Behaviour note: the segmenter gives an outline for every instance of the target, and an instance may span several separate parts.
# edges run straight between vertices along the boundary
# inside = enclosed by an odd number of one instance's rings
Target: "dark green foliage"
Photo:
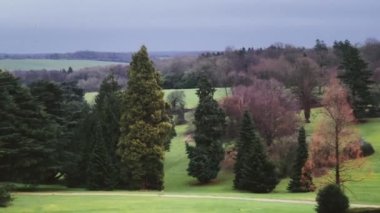
[[[365,112],[367,105],[372,103],[370,91],[372,72],[368,70],[366,62],[361,58],[359,50],[353,46],[351,44],[347,39],[346,41],[334,42],[334,48],[336,53],[341,60],[340,68],[343,72],[339,74],[339,78],[349,87],[350,93],[351,103],[353,107],[356,118],[362,118],[366,116]]]
[[[349,208],[348,213],[380,213],[380,208],[352,208],[354,209],[350,209]]]
[[[316,199],[317,203],[316,211],[319,213],[345,213],[348,211],[349,205],[349,201],[347,197],[338,185],[333,184],[329,184],[323,188],[318,192],[317,197]]]
[[[364,157],[366,157],[371,155],[375,153],[375,151],[371,143],[365,141],[361,141],[361,150]]]
[[[11,195],[9,191],[9,187],[5,185],[0,185],[0,207],[5,207],[9,205],[12,200],[12,199]]]
[[[159,74],[154,67],[148,56],[147,49],[143,46],[140,51],[133,55],[133,57],[128,74],[129,79],[127,89],[124,96],[121,119],[121,133],[117,151],[121,159],[121,176],[124,187],[131,189],[152,189],[159,190],[163,189],[163,178],[164,174],[163,167],[165,144],[172,129],[170,118],[167,113],[166,105],[163,99],[164,95],[160,85],[160,78]]]
[[[56,132],[54,126],[41,106],[34,99],[31,95],[28,89],[21,86],[17,79],[7,72],[0,71],[0,163],[0,180],[5,181],[19,181],[27,183],[39,183],[45,180],[49,174],[49,172],[54,166],[54,162],[52,158],[54,151],[53,141]]]
[[[87,188],[93,190],[104,189],[108,189],[108,190],[112,189],[116,186],[118,174],[112,162],[109,151],[106,146],[106,138],[104,138],[102,132],[102,128],[99,121],[94,124],[93,141],[93,148],[91,153],[90,153],[87,170]]]
[[[235,174],[234,184],[235,188],[242,190],[246,190],[251,192],[262,193],[268,193],[272,191],[280,181],[275,171],[275,167],[272,163],[268,161],[262,145],[260,141],[255,134],[253,125],[252,120],[248,112],[246,111],[243,118],[241,126],[240,139],[237,145],[238,153],[234,170]]]
[[[172,91],[167,97],[167,101],[170,105],[170,113],[177,116],[176,119],[176,124],[182,124],[186,123],[185,116],[185,93],[182,91]]]
[[[194,114],[195,118],[194,123],[196,128],[194,134],[195,146],[186,145],[187,152],[190,162],[187,170],[189,175],[197,178],[199,182],[206,183],[217,177],[217,175],[220,169],[220,163],[224,156],[224,152],[221,141],[221,138],[224,132],[225,126],[225,115],[222,109],[218,105],[218,103],[212,98],[215,90],[211,85],[206,78],[201,78],[197,92],[199,99],[199,103]]]
[[[308,158],[308,149],[307,147],[305,130],[302,126],[299,131],[298,139],[298,143],[297,154],[293,167],[291,178],[287,189],[291,192],[306,192],[313,191],[315,187],[314,186],[312,182],[312,178],[310,174],[303,174],[303,169]]]

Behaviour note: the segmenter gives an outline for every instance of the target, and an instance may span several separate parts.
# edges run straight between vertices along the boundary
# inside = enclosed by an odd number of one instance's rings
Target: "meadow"
[[[314,212],[316,193],[288,193],[286,189],[289,179],[283,179],[273,192],[268,194],[258,194],[235,191],[232,186],[233,178],[232,170],[221,170],[217,179],[208,185],[199,185],[196,180],[188,176],[186,171],[188,160],[185,151],[185,141],[189,124],[176,126],[177,135],[172,141],[170,151],[165,154],[165,189],[160,192],[138,191],[130,192],[126,191],[98,192],[87,191],[83,189],[67,189],[63,187],[47,188],[44,192],[28,193],[16,193],[13,205],[2,211],[6,213],[21,212],[151,212],[170,212],[174,210],[182,212],[254,212],[261,213],[282,212],[303,213]],[[364,167],[352,172],[364,178],[360,181],[347,184],[346,192],[350,199],[352,206],[359,204],[380,205],[379,187],[380,183],[380,130],[380,118],[370,119],[365,123],[358,124],[357,127],[363,138],[372,144],[376,151],[374,155],[367,158]],[[198,102],[194,89],[185,89],[187,108],[194,108]],[[307,132],[310,137],[320,113],[320,109],[313,109],[312,123],[306,125]],[[224,88],[218,88],[214,96],[219,100],[226,95]],[[86,98],[90,103],[94,100],[96,93],[86,94]],[[314,180],[318,186],[325,181],[324,177]],[[191,120],[191,113],[186,117]],[[166,90],[166,95],[172,90]]]
[[[49,70],[58,70],[67,69],[71,67],[75,70],[81,69],[87,67],[106,66],[118,64],[122,64],[119,62],[107,62],[103,61],[85,60],[65,60],[61,59],[57,60],[49,59],[2,59],[0,62],[0,69],[11,71],[16,70],[40,70],[44,69]]]

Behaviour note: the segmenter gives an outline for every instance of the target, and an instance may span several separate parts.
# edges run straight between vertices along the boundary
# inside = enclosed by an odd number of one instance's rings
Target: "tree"
[[[106,138],[103,136],[100,121],[97,121],[95,124],[93,133],[94,135],[93,140],[93,148],[91,153],[89,157],[89,161],[88,163],[86,177],[87,175],[87,182],[86,184],[88,188],[92,190],[103,189],[108,189],[108,190],[112,189],[116,186],[118,178],[118,174],[110,156],[111,154],[106,146]]]
[[[177,115],[177,119],[176,124],[182,124],[186,122],[185,117],[185,95],[184,91],[175,90],[177,91],[172,91],[167,97],[167,101],[170,105],[171,113]]]
[[[262,145],[260,141],[256,136],[254,130],[253,124],[248,112],[246,111],[243,118],[241,126],[241,134],[239,142],[237,145],[237,150],[238,152],[234,169],[235,173],[234,185],[236,189],[247,190],[252,192],[263,193],[267,193],[272,191],[279,182],[279,180],[275,171],[275,166],[268,161]]]
[[[310,59],[305,57],[300,59],[296,60],[295,67],[291,77],[292,81],[291,85],[294,93],[298,97],[300,101],[300,105],[301,105],[304,112],[305,121],[310,124],[310,116],[311,106],[313,99],[313,92],[314,88],[318,85],[318,77],[317,72],[318,68],[316,64]]]
[[[328,64],[328,54],[329,52],[327,46],[323,40],[316,39],[316,43],[313,49],[316,54],[315,60],[319,66],[319,70],[318,81],[319,82],[318,86],[318,90],[319,94],[322,94],[322,88],[326,82],[326,77],[327,73],[326,72],[326,68]]]
[[[323,98],[322,102],[323,106],[323,116],[319,124],[313,134],[311,150],[313,163],[316,168],[330,167],[334,167],[335,175],[334,180],[335,184],[339,186],[348,180],[342,177],[342,171],[348,172],[348,168],[343,163],[347,160],[361,157],[361,151],[359,141],[359,136],[352,126],[355,120],[352,109],[348,103],[347,92],[338,79],[332,78]]]
[[[304,168],[308,158],[308,149],[307,147],[305,130],[302,126],[299,131],[298,139],[298,143],[297,154],[293,167],[292,176],[291,174],[291,179],[288,186],[288,190],[292,192],[305,192],[314,191],[315,187],[312,181],[311,174],[305,174],[305,172]]]
[[[317,213],[346,213],[349,207],[349,202],[348,198],[341,189],[338,185],[333,184],[329,184],[319,191],[317,195],[316,202],[317,200],[317,205],[316,209]]]
[[[351,44],[347,39],[346,41],[334,42],[334,48],[336,53],[339,57],[341,61],[340,68],[342,71],[338,77],[349,87],[350,91],[350,98],[354,111],[355,116],[358,118],[363,118],[365,115],[365,110],[367,105],[372,103],[371,99],[370,90],[370,86],[373,82],[369,79],[372,77],[372,72],[368,70],[366,62],[361,58],[359,50],[353,46]]]
[[[292,135],[296,130],[298,121],[297,108],[297,101],[291,93],[287,92],[286,88],[280,83],[274,79],[266,80],[254,79],[253,84],[249,86],[237,86],[232,89],[232,95],[224,99],[222,105],[225,110],[226,108],[227,115],[234,120],[241,121],[244,110],[245,108],[250,112],[260,134],[265,140],[267,145],[270,146],[274,141],[274,140],[282,137]]]
[[[189,160],[190,160],[187,171],[189,175],[197,178],[200,183],[207,183],[216,178],[220,168],[220,163],[223,159],[224,155],[224,151],[220,140],[223,134],[225,127],[225,114],[213,97],[215,90],[210,83],[205,77],[201,77],[199,84],[199,89],[196,91],[199,98],[199,103],[195,111],[195,117],[194,124],[196,128],[194,134],[195,146],[192,146],[186,143],[186,148]]]
[[[172,127],[163,98],[164,94],[160,86],[160,77],[149,58],[146,47],[142,46],[139,52],[133,55],[128,74],[129,79],[127,89],[124,94],[121,118],[121,133],[117,151],[121,160],[121,174],[122,180],[127,188],[134,189],[150,189],[161,190],[163,187],[163,175],[164,177],[163,164],[165,143]]]
[[[37,184],[46,180],[48,172],[56,165],[51,156],[54,154],[54,146],[52,146],[55,132],[51,122],[41,106],[33,98],[27,88],[21,86],[18,80],[9,73],[0,70],[0,164],[0,181],[20,181],[26,183]]]

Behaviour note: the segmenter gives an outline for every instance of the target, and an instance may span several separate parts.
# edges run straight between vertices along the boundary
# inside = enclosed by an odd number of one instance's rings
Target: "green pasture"
[[[49,70],[58,70],[67,69],[71,67],[75,70],[81,69],[87,67],[106,66],[118,64],[122,64],[119,62],[107,62],[103,61],[85,60],[65,60],[61,59],[57,60],[49,59],[2,59],[0,62],[0,69],[12,71],[15,70],[40,70],[44,69]]]

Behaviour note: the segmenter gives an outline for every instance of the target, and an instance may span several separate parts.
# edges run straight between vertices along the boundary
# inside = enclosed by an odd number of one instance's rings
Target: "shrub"
[[[4,207],[8,206],[12,199],[11,195],[9,191],[9,187],[5,185],[0,185],[0,207]]]
[[[352,213],[380,213],[380,208],[353,208],[355,209],[351,209],[347,212]]]
[[[364,157],[369,156],[373,154],[374,154],[375,151],[373,147],[370,143],[363,140],[361,142],[361,150]]]
[[[343,192],[338,185],[333,184],[329,184],[323,188],[319,191],[316,199],[317,203],[316,211],[319,213],[346,213],[349,207],[349,201],[347,197]]]

